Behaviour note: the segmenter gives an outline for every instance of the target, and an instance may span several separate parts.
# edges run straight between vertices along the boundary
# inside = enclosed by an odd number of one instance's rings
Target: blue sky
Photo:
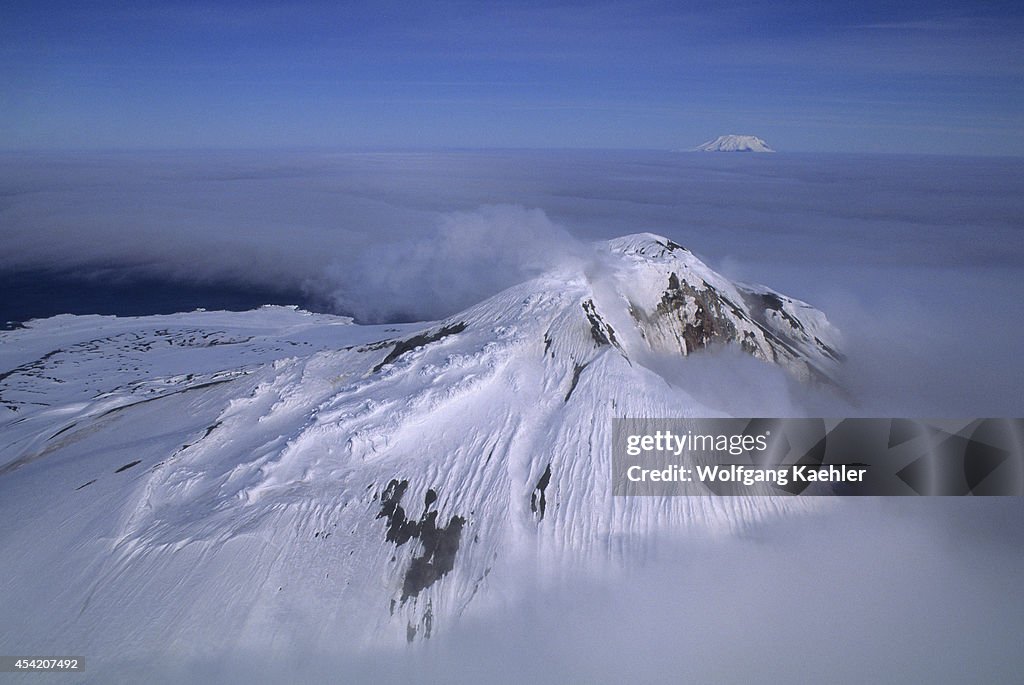
[[[722,133],[755,133],[783,151],[872,151],[1024,154],[1024,10],[1012,3],[871,2],[849,3],[523,2],[275,2],[46,3],[6,2],[0,12],[0,149],[282,147],[385,148],[489,147],[688,148]]]

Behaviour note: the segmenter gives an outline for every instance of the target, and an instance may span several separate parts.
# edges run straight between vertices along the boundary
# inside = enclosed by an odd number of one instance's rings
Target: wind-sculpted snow
[[[594,258],[522,283],[443,321],[395,326],[356,326],[346,319],[275,307],[237,314],[204,312],[147,318],[57,317],[2,334],[0,485],[5,547],[27,551],[0,560],[0,576],[9,579],[0,607],[39,646],[77,644],[97,652],[141,653],[159,642],[209,654],[238,645],[263,650],[285,649],[296,628],[319,645],[420,639],[444,628],[493,592],[491,571],[535,553],[550,574],[571,573],[580,559],[618,554],[660,532],[679,530],[731,531],[782,511],[811,505],[768,498],[613,498],[610,471],[610,418],[617,416],[716,416],[679,383],[658,373],[657,355],[683,357],[731,346],[808,381],[828,383],[839,359],[837,334],[817,310],[765,288],[732,284],[683,248],[659,236],[641,233],[598,246]],[[0,652],[15,645],[0,637]]]

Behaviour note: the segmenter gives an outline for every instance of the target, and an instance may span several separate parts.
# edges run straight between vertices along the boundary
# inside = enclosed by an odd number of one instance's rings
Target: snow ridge
[[[608,449],[613,416],[701,417],[717,415],[648,362],[656,353],[685,356],[723,345],[734,347],[809,382],[829,384],[841,359],[839,336],[821,312],[767,288],[731,283],[671,239],[642,233],[602,243],[593,261],[568,266],[509,289],[441,322],[363,327],[343,318],[273,307],[242,313],[204,312],[141,318],[55,316],[0,335],[0,441],[1,517],[15,525],[5,543],[27,553],[0,558],[0,577],[20,579],[0,599],[0,614],[25,618],[19,639],[46,644],[57,616],[68,627],[64,640],[96,653],[138,654],[163,643],[278,649],[299,624],[305,639],[328,650],[342,635],[353,641],[420,640],[477,606],[492,591],[492,572],[529,553],[555,573],[581,555],[610,554],[665,530],[731,531],[791,508],[819,506],[806,500],[765,498],[614,498]],[[154,617],[150,606],[178,607]],[[147,630],[132,631],[145,614]]]

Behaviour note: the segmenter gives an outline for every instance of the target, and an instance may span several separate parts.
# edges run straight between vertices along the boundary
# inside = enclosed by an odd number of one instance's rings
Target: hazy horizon
[[[694,149],[698,145],[718,138],[717,134],[688,147],[542,146],[371,146],[282,145],[278,146],[129,147],[29,148],[0,148],[0,156],[33,156],[37,157],[107,155],[125,156],[147,154],[161,154],[176,155],[230,153],[271,154],[293,153],[320,154],[388,154],[449,153],[525,152],[544,153],[573,152],[586,153],[653,153],[692,154],[696,156],[756,156],[767,154],[800,157],[864,157],[901,158],[1000,159],[1015,160],[1024,158],[1024,151],[1000,153],[973,153],[936,151],[930,152],[912,152],[893,150],[774,150],[770,153],[742,152],[707,152]],[[720,135],[746,135],[734,133]]]
[[[543,148],[686,149],[727,133],[757,135],[779,150],[1021,155],[1024,58],[1019,38],[1024,28],[1024,14],[1018,4],[997,2],[866,2],[841,6],[799,0],[782,3],[637,3],[458,2],[426,5],[401,0],[365,6],[305,0],[280,3],[183,3],[8,3],[0,13],[0,149],[60,149],[336,146],[365,148]]]

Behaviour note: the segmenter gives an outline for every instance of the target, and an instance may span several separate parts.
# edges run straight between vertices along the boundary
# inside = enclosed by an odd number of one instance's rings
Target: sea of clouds
[[[809,684],[1019,682],[1022,670],[1018,641],[1024,628],[1024,596],[1018,584],[1024,561],[1024,536],[1019,525],[1024,509],[1021,498],[854,499],[837,500],[826,512],[763,523],[736,537],[718,538],[679,534],[648,539],[646,548],[632,559],[598,563],[552,578],[529,555],[491,575],[486,592],[458,621],[438,626],[432,639],[410,645],[383,644],[372,649],[355,649],[344,636],[325,636],[320,627],[283,622],[277,651],[236,649],[198,659],[156,649],[150,660],[94,660],[101,678],[162,683],[191,682],[250,683],[254,682],[517,683],[805,683]]]
[[[589,241],[642,231],[658,232],[686,246],[731,278],[763,283],[820,307],[842,331],[849,358],[842,372],[843,396],[797,384],[782,371],[730,351],[665,362],[665,379],[684,384],[705,404],[737,415],[1018,416],[1024,414],[1020,342],[1024,335],[1024,161],[1009,159],[834,155],[721,156],[662,152],[523,152],[397,153],[249,152],[93,154],[8,154],[0,157],[0,268],[10,273],[69,273],[84,278],[278,289],[361,321],[438,319],[577,255]],[[1021,501],[1020,500],[845,500],[826,513],[759,526],[737,539],[651,541],[649,560],[593,567],[576,577],[549,582],[528,559],[490,581],[501,610],[475,610],[424,645],[357,652],[340,643],[325,653],[309,645],[297,625],[281,659],[236,653],[203,662],[159,656],[145,663],[96,663],[94,674],[146,680],[426,682],[1019,682],[1019,637],[1023,630]]]
[[[557,264],[591,241],[647,230],[684,244],[730,278],[762,283],[822,308],[842,330],[849,358],[843,378],[854,402],[843,413],[932,416],[1022,415],[1024,404],[1018,385],[1024,368],[1017,349],[1024,333],[1024,162],[1018,159],[875,155],[721,155],[661,152],[511,151],[507,152],[249,152],[56,153],[0,155],[0,268],[10,273],[53,272],[122,283],[140,280],[289,292],[308,306],[351,315],[363,322],[438,319]],[[771,411],[771,392],[756,405],[730,394],[719,403],[726,408],[784,415],[831,408],[798,400]],[[695,361],[716,378],[736,366],[709,359]],[[753,387],[777,383],[768,371]]]

